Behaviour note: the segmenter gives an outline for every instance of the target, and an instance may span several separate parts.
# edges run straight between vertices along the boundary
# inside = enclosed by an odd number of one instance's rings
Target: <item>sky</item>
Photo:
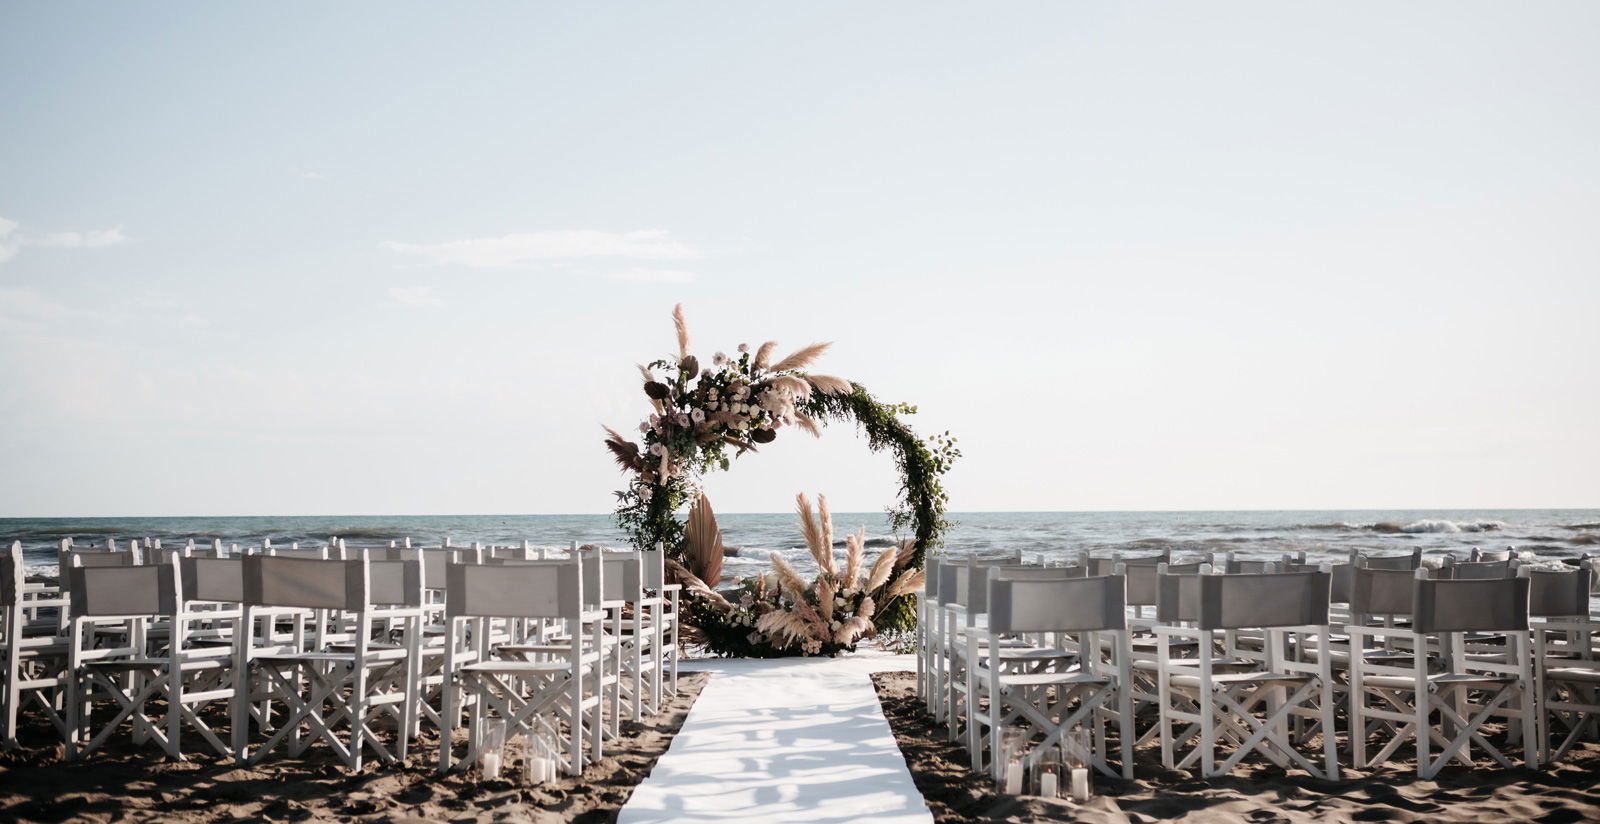
[[[945,481],[954,511],[1600,507],[1600,3],[1054,3],[244,4],[0,3],[0,516],[606,513],[624,480],[602,447],[602,424],[630,432],[649,411],[634,365],[673,353],[672,306],[683,303],[701,359],[739,345],[834,343],[815,370],[860,382],[882,400],[916,404],[915,429],[956,435],[963,453]],[[786,511],[799,491],[827,493],[836,511],[882,509],[896,494],[894,462],[838,423],[817,440],[794,429],[705,486],[719,512]]]

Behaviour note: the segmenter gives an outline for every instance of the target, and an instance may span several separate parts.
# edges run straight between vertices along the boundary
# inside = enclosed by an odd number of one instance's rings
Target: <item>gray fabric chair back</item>
[[[1362,567],[1353,570],[1349,603],[1351,612],[1356,615],[1373,615],[1404,616],[1412,614],[1415,606],[1414,600],[1416,572],[1407,570],[1373,569]]]
[[[8,607],[21,603],[25,578],[20,541],[14,541],[4,553],[0,553],[0,606]]]
[[[125,551],[119,550],[112,551],[89,549],[73,549],[61,553],[60,568],[77,567],[135,566],[140,564],[142,552],[135,547]]]
[[[268,553],[275,557],[305,559],[316,559],[323,560],[331,558],[329,547],[270,547]]]
[[[1088,575],[1094,577],[1101,577],[1113,574],[1114,567],[1118,564],[1122,564],[1128,569],[1143,566],[1153,567],[1165,563],[1170,563],[1171,557],[1171,549],[1166,549],[1155,555],[1124,557],[1117,555],[1107,558],[1088,557]]]
[[[244,563],[242,558],[189,557],[181,559],[180,566],[185,600],[225,603],[242,603],[244,599]]]
[[[584,565],[579,557],[561,560],[502,565],[448,564],[446,571],[446,610],[449,617],[491,617],[568,618],[580,616],[583,610]]]
[[[1511,560],[1514,556],[1514,550],[1509,548],[1505,550],[1492,550],[1486,551],[1475,548],[1471,551],[1470,560],[1473,562],[1490,562]]]
[[[424,605],[425,576],[422,562],[418,560],[371,560],[369,564],[370,587],[370,600],[372,604],[386,606],[419,607]]]
[[[175,614],[179,594],[179,580],[176,567],[171,564],[152,564],[142,566],[76,567],[68,570],[71,610],[73,617],[149,616]]]
[[[1158,592],[1157,605],[1157,622],[1164,624],[1190,623],[1199,621],[1200,577],[1199,572],[1184,574],[1169,573],[1159,577],[1157,584]]]
[[[1349,604],[1352,598],[1354,567],[1348,564],[1331,565],[1331,578],[1330,601],[1334,603]]]
[[[1458,580],[1477,580],[1514,577],[1517,573],[1517,563],[1513,558],[1499,561],[1467,562],[1449,563],[1440,569],[1445,574],[1440,576]]]
[[[1066,567],[1045,567],[1033,565],[976,566],[971,573],[970,590],[971,595],[968,605],[969,615],[986,613],[989,609],[988,598],[989,591],[988,582],[1002,578],[1012,580],[1065,580],[1085,577],[1082,573]]]
[[[644,587],[654,591],[659,594],[667,584],[664,563],[666,554],[658,550],[640,550],[641,563],[642,583]]]
[[[1530,578],[1518,577],[1505,579],[1467,580],[1416,579],[1416,608],[1413,614],[1413,626],[1420,633],[1463,632],[1503,632],[1526,631],[1529,627],[1529,604]]]
[[[971,565],[965,563],[947,563],[940,568],[940,586],[939,599],[941,604],[950,605],[965,606],[970,595],[969,585]]]
[[[1351,566],[1363,566],[1372,569],[1397,570],[1395,569],[1414,570],[1421,566],[1422,550],[1418,548],[1408,555],[1392,556],[1368,556],[1352,550]]]
[[[1245,629],[1327,624],[1331,574],[1322,572],[1253,575],[1198,575],[1200,585],[1198,626],[1206,630]]]
[[[637,604],[642,595],[642,576],[641,558],[633,552],[595,551],[604,564],[604,599],[608,601],[620,601]]]
[[[1530,580],[1529,609],[1530,617],[1558,617],[1587,616],[1590,611],[1590,590],[1592,586],[1593,568],[1587,563],[1580,567],[1569,571],[1560,571],[1536,569],[1526,571]]]
[[[1141,564],[1125,567],[1127,590],[1126,601],[1129,606],[1158,606],[1159,601],[1158,578],[1160,564],[1154,565]],[[1166,564],[1167,574],[1178,575],[1198,574],[1202,563],[1195,562],[1187,564]]]
[[[364,560],[330,560],[257,554],[245,557],[245,602],[252,606],[267,606],[360,611],[367,608],[370,588],[368,563]]]
[[[1106,576],[1058,579],[1012,578],[1001,576],[989,582],[989,630],[999,633],[1039,632],[1072,632],[1126,629],[1125,581],[1123,576]]]

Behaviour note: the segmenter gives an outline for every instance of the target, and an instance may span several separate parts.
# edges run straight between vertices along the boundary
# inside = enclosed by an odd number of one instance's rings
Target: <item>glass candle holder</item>
[[[1052,746],[1039,749],[1034,754],[1031,785],[1033,794],[1045,798],[1055,798],[1060,796],[1064,786],[1062,778],[1063,772],[1062,753],[1059,747]]]
[[[499,777],[505,756],[505,747],[507,735],[507,726],[505,721],[500,719],[485,720],[483,743],[479,757],[483,780],[492,780]]]
[[[1026,764],[1031,738],[1030,731],[1016,728],[1008,728],[1002,732],[1002,750],[1001,757],[1003,766],[1001,781],[1001,790],[1008,795],[1019,795],[1023,793],[1026,786],[1025,782]]]

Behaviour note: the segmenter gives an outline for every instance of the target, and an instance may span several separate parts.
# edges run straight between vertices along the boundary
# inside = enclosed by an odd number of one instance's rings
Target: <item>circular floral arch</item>
[[[663,546],[671,559],[683,562],[686,554],[685,525],[676,514],[697,499],[705,472],[729,469],[732,459],[772,441],[786,428],[797,427],[820,437],[822,425],[852,419],[865,435],[871,452],[893,451],[901,481],[896,502],[885,509],[892,530],[912,529],[912,566],[920,568],[927,552],[938,549],[950,524],[946,517],[947,496],[939,480],[960,453],[948,432],[923,440],[901,418],[916,413],[914,405],[881,403],[858,383],[805,371],[830,345],[816,343],[774,362],[775,342],[767,342],[754,352],[742,343],[731,356],[718,352],[705,368],[689,350],[689,337],[681,305],[673,310],[680,353],[639,367],[654,411],[637,427],[642,437],[637,443],[607,427],[606,445],[621,467],[632,475],[628,487],[618,492],[617,522],[636,546]],[[908,599],[880,611],[874,622],[881,629],[912,627],[915,613]]]

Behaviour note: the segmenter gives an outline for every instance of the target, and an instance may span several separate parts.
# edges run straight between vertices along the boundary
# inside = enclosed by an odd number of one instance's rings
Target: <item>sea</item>
[[[1371,554],[1400,554],[1421,547],[1426,557],[1514,548],[1526,559],[1553,561],[1600,552],[1600,509],[1490,510],[991,512],[953,513],[944,551],[953,556],[1021,550],[1026,559],[1063,560],[1086,550],[1098,556],[1151,554],[1170,547],[1176,561],[1196,559],[1207,553],[1232,550],[1239,558],[1269,558],[1304,551],[1311,562],[1347,560],[1351,549]],[[0,519],[0,541],[20,541],[29,574],[55,575],[59,542],[70,537],[79,546],[150,539],[171,548],[191,539],[206,546],[215,538],[240,551],[269,541],[274,545],[321,546],[338,537],[351,547],[390,545],[390,541],[439,546],[446,538],[454,545],[519,545],[526,539],[536,546],[566,548],[574,541],[624,547],[626,540],[610,514],[562,515],[303,516]],[[718,519],[729,554],[724,564],[724,580],[755,574],[767,568],[775,551],[804,571],[812,567],[794,513],[765,514],[719,514]],[[868,548],[887,547],[898,540],[883,513],[833,513],[837,551],[842,553],[844,533],[866,528]]]

